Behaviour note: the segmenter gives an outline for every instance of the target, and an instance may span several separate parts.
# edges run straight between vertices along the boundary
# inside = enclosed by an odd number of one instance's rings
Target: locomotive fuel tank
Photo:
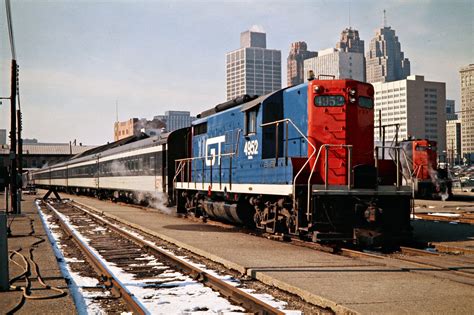
[[[203,200],[205,201],[201,201],[201,207],[210,218],[222,220],[233,223],[243,225],[250,225],[253,221],[253,213],[250,205],[246,206],[243,202],[241,203],[227,203],[222,201]]]

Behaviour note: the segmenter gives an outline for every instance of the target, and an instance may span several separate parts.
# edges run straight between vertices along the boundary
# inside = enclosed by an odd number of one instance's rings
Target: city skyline
[[[24,137],[39,139],[46,142],[67,142],[72,139],[88,144],[102,144],[112,139],[111,127],[115,119],[115,104],[118,99],[120,120],[136,117],[151,117],[168,110],[188,110],[194,115],[226,100],[225,54],[239,46],[239,34],[254,25],[262,25],[267,34],[267,46],[282,51],[282,87],[286,86],[286,60],[291,42],[305,41],[312,52],[334,46],[340,37],[341,31],[348,27],[357,29],[367,51],[370,40],[382,25],[383,9],[387,11],[387,25],[395,29],[403,50],[411,63],[411,74],[424,76],[426,80],[446,82],[447,98],[456,100],[456,110],[460,105],[459,69],[473,62],[473,4],[469,1],[389,1],[382,4],[374,1],[351,2],[351,24],[347,10],[341,14],[341,5],[348,6],[348,1],[323,2],[317,1],[272,2],[268,1],[234,1],[226,4],[214,1],[187,2],[155,1],[96,3],[91,1],[67,2],[45,2],[15,1],[12,5],[13,24],[20,72],[21,103],[24,114]],[[8,44],[0,47],[0,81],[1,97],[9,95],[10,57]],[[0,128],[9,129],[9,102],[5,100],[0,108]],[[8,43],[5,23],[1,23],[1,42]],[[3,12],[1,21],[5,21]]]

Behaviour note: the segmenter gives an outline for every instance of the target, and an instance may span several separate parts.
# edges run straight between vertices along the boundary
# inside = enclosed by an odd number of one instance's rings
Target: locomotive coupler
[[[364,212],[364,216],[367,222],[370,223],[375,223],[377,220],[378,216],[382,213],[382,209],[379,208],[372,204],[370,204],[366,209]]]

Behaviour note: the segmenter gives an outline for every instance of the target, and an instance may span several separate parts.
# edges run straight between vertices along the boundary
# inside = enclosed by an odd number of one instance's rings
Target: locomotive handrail
[[[411,178],[410,178],[413,183],[413,174],[411,174],[410,168],[408,162],[408,158],[405,151],[402,147],[398,146],[397,147],[389,146],[375,146],[374,150],[375,156],[375,165],[377,172],[377,179],[378,177],[378,155],[379,149],[391,149],[395,150],[396,154],[396,161],[395,163],[397,167],[397,175],[396,186],[398,190],[400,187],[400,153],[401,151],[404,155],[406,164],[410,174]]]
[[[405,160],[406,166],[408,170],[409,177],[405,176],[404,169],[403,165],[401,169],[402,171],[402,175],[407,181],[410,180],[413,182],[413,177],[414,171],[412,172],[408,163],[409,161],[412,162],[407,156],[405,151],[403,147],[399,146],[389,146],[389,149],[394,149],[397,148],[403,153]],[[388,155],[389,153],[389,157],[393,160],[395,160],[395,159],[392,155],[391,151],[389,150]],[[384,155],[385,151],[383,151],[382,154],[382,160],[384,160]],[[403,164],[402,162],[399,163]],[[378,157],[378,152],[377,155]]]
[[[310,215],[311,189],[311,179],[314,172],[315,167],[319,159],[322,148],[325,148],[326,152],[326,156],[325,165],[326,169],[325,176],[325,189],[327,189],[328,167],[327,152],[329,147],[343,147],[347,148],[349,161],[348,162],[348,189],[351,190],[351,173],[352,145],[334,144],[324,144],[320,146],[318,151],[315,147],[312,143],[290,119],[287,118],[267,123],[261,124],[260,127],[263,127],[272,125],[276,125],[276,129],[280,123],[286,123],[286,137],[288,137],[288,124],[291,123],[296,130],[306,141],[313,149],[313,152],[306,161],[295,176],[293,180],[292,190],[293,196],[293,209],[297,210],[296,209],[296,183],[297,179],[304,169],[314,156],[318,152],[316,158],[315,162],[312,167],[308,181],[307,206],[307,213],[306,213],[308,220]],[[286,154],[285,158],[288,159],[288,139],[286,139]],[[278,157],[278,150],[276,150],[276,160]]]
[[[319,159],[321,151],[324,147],[325,151],[325,190],[329,189],[328,188],[328,174],[329,170],[328,155],[328,148],[335,147],[346,148],[348,152],[348,180],[347,182],[348,190],[351,190],[351,185],[352,177],[351,179],[352,151],[353,145],[337,144],[322,144],[318,150],[318,154],[311,170],[308,180],[307,205],[307,219],[309,220],[310,213],[311,213],[310,209],[311,195],[311,181],[313,173]],[[314,154],[314,150],[313,153],[308,160],[309,161]]]
[[[237,133],[235,151],[227,153],[222,153],[217,156],[213,155],[211,159],[218,158],[219,160],[219,180],[220,190],[222,187],[222,175],[221,162],[223,157],[230,157],[229,170],[229,188],[232,189],[232,161],[233,157],[238,155],[239,151],[240,134],[242,130],[239,128]],[[205,160],[210,156],[201,156],[197,157],[192,157],[180,159],[175,159],[175,165],[178,165],[176,169],[175,174],[173,181],[174,186],[176,189],[176,180],[179,174],[183,172],[185,164],[196,160],[200,160],[203,162],[202,169],[202,183],[204,187],[204,184]],[[212,186],[212,165],[210,165],[210,183]],[[189,188],[190,179],[188,174],[186,180]],[[195,180],[194,182],[195,189],[197,185]]]
[[[206,156],[201,156],[197,157],[193,157],[180,159],[176,159],[175,162],[184,162],[188,161],[197,160],[206,159]],[[231,156],[236,154],[235,152],[231,152],[229,153],[225,153],[218,155],[223,157],[227,156]]]

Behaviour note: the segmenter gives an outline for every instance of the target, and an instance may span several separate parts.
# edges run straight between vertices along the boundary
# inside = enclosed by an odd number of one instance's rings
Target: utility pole
[[[14,214],[20,214],[18,195],[18,185],[17,154],[17,119],[16,105],[17,85],[18,69],[16,60],[12,58],[11,77],[11,94],[10,98],[11,108],[11,118],[10,141],[10,182],[9,186],[10,198],[11,209]]]

